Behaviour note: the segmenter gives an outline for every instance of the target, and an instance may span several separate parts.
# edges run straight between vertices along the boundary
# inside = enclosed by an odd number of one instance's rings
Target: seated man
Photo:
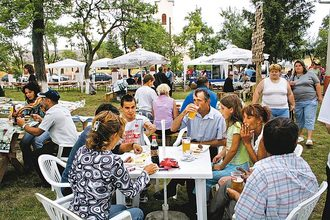
[[[58,104],[58,100],[61,98],[57,91],[49,89],[46,93],[39,93],[38,96],[42,98],[41,106],[46,112],[44,118],[36,114],[32,115],[33,119],[40,122],[40,125],[37,127],[33,127],[26,124],[24,118],[17,118],[17,124],[23,128],[27,132],[35,136],[38,136],[42,134],[47,130],[52,141],[52,143],[47,143],[40,149],[35,150],[33,154],[34,165],[39,175],[43,181],[43,186],[47,185],[47,183],[44,179],[40,171],[38,164],[38,157],[42,154],[52,154],[56,155],[58,148],[59,144],[72,145],[76,142],[78,136],[75,125],[73,121],[69,110],[65,108]]]
[[[125,131],[123,143],[136,143],[140,145],[145,145],[143,134],[144,133],[148,136],[149,135],[150,135],[156,131],[156,126],[152,124],[148,118],[142,115],[136,115],[136,102],[133,96],[129,95],[124,95],[121,100],[121,105],[122,115],[124,119],[126,119],[127,122],[125,126]],[[144,128],[146,131],[144,132]]]
[[[197,89],[204,89],[209,92],[210,98],[210,104],[213,108],[217,108],[217,103],[218,101],[217,94],[210,90],[209,87],[209,82],[207,78],[208,77],[199,77],[197,80]],[[181,112],[186,108],[188,104],[193,103],[194,103],[194,91],[192,91],[192,92],[188,94],[183,103],[181,107],[180,112]]]
[[[221,194],[214,198],[219,200],[216,203],[212,201],[210,206],[211,209],[209,219],[231,219],[235,202],[237,201],[235,208],[236,219],[285,219],[292,210],[300,203],[315,194],[318,190],[318,184],[315,176],[306,161],[301,157],[297,157],[294,153],[298,137],[298,128],[296,124],[289,119],[280,117],[272,120],[264,126],[263,138],[268,157],[257,162],[252,173],[248,178],[241,194],[234,190],[229,188],[219,188]],[[216,208],[211,205],[218,204]],[[226,216],[222,215],[226,212]]]
[[[179,116],[175,118],[171,127],[171,131],[176,132],[179,128],[182,129],[187,127],[187,136],[192,138],[192,142],[203,144],[210,145],[210,153],[212,158],[216,155],[218,151],[217,147],[221,146],[226,144],[225,134],[226,136],[226,124],[224,119],[219,111],[210,106],[210,96],[206,89],[198,89],[194,91],[194,104],[189,104]],[[167,188],[168,192],[167,196],[170,197],[176,194],[176,186],[178,183],[182,184],[186,182],[187,191],[189,200],[189,205],[193,208],[195,208],[195,196],[193,193],[194,187],[194,181],[182,180],[178,180],[172,179]],[[163,190],[155,193],[154,197],[157,199],[163,199]],[[194,119],[189,119],[187,114],[191,112],[197,113]]]

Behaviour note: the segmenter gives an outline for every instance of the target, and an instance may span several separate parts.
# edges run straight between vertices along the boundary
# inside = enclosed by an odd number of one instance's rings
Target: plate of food
[[[146,162],[149,157],[150,159],[150,157],[148,153],[143,153],[139,154],[133,154],[124,159],[123,159],[126,166],[134,166],[136,165],[141,166],[145,165]]]
[[[190,146],[190,150],[194,153],[200,153],[205,152],[208,148],[209,150],[210,145],[195,144],[191,144]]]

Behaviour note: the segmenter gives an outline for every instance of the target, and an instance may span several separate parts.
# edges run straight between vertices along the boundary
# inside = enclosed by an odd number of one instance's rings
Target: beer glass
[[[242,175],[243,173],[239,171],[234,171],[232,172],[231,173],[231,188],[240,193],[243,191],[243,180]]]
[[[183,137],[182,140],[182,150],[184,154],[188,153],[189,155],[190,151],[190,147],[191,139],[190,137]]]

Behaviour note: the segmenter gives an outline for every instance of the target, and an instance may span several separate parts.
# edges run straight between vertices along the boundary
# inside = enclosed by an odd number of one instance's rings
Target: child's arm
[[[223,161],[220,165],[214,165],[213,169],[216,170],[221,170],[225,168],[227,164],[231,161],[236,154],[238,150],[239,145],[241,140],[240,134],[235,134],[233,135],[232,144]]]
[[[222,151],[215,156],[212,161],[213,163],[217,163],[218,162],[226,156],[226,149],[225,145],[222,149]]]

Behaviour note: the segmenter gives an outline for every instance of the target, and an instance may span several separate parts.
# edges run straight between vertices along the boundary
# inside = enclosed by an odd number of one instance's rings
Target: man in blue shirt
[[[217,106],[217,100],[218,102],[217,94],[210,90],[209,87],[209,83],[207,78],[203,76],[197,79],[197,89],[203,89],[205,90],[209,93],[210,97],[210,103],[211,107],[215,108],[216,110]],[[180,112],[181,112],[186,108],[188,104],[193,103],[194,103],[194,91],[192,91],[185,99],[181,107]]]

